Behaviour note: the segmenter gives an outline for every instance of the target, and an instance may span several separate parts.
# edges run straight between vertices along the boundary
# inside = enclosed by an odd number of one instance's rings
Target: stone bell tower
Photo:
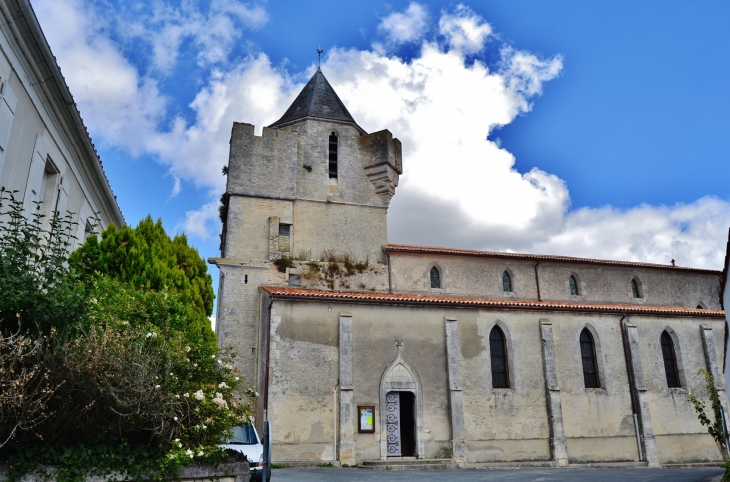
[[[217,320],[218,341],[221,346],[234,345],[239,351],[239,365],[248,381],[252,383],[257,372],[256,350],[260,309],[259,285],[282,283],[273,276],[272,262],[283,257],[317,261],[326,252],[348,254],[356,260],[377,263],[385,261],[382,246],[387,244],[387,209],[402,172],[401,144],[387,129],[369,134],[357,124],[319,68],[282,117],[255,136],[253,124],[234,123],[231,136],[226,195],[227,216],[222,235],[221,258],[211,259],[221,270]]]

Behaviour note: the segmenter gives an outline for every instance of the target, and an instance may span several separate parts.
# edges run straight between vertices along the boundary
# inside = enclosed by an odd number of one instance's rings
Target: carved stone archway
[[[386,395],[390,392],[412,392],[415,398],[415,429],[416,455],[423,457],[424,453],[423,428],[423,404],[421,382],[415,369],[405,358],[403,354],[403,339],[396,339],[397,353],[394,359],[383,372],[380,385],[380,409],[381,419],[380,428],[381,460],[386,460],[387,456],[386,403]]]

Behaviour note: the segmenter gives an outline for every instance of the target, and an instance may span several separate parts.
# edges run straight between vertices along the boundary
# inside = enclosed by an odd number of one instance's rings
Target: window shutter
[[[66,213],[66,209],[68,198],[69,187],[69,183],[65,175],[61,180],[59,187],[58,199],[57,202],[56,209],[59,213],[60,220],[61,218],[62,220]]]
[[[29,172],[24,198],[24,211],[29,220],[36,207],[35,202],[41,202],[43,194],[43,184],[46,161],[48,150],[41,134],[37,135]]]
[[[76,236],[76,240],[74,243],[74,249],[79,246],[83,244],[85,240],[85,234],[86,222],[93,212],[90,206],[85,199],[80,211],[77,221],[78,224],[75,236]]]
[[[4,167],[14,116],[17,105],[17,99],[8,82],[0,78],[0,179],[1,179]]]

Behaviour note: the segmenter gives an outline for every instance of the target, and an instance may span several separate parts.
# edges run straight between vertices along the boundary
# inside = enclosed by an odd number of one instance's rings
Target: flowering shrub
[[[60,221],[57,212],[48,223],[36,212],[29,222],[12,193],[0,189],[0,464],[11,466],[10,479],[14,480],[43,463],[59,466],[58,480],[80,480],[86,474],[107,474],[111,470],[154,478],[175,473],[181,466],[198,460],[219,461],[226,456],[216,447],[235,425],[251,420],[253,390],[243,388],[243,381],[233,366],[234,351],[218,348],[211,341],[210,327],[199,324],[200,307],[190,307],[190,293],[134,287],[100,272],[82,277],[68,261],[68,249],[75,230],[70,214]]]

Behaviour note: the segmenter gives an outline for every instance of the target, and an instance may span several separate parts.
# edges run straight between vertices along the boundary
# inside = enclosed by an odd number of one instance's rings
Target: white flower
[[[191,449],[187,449],[185,452],[185,454],[189,456],[191,458],[193,458],[194,454],[192,450]]]
[[[191,351],[191,347],[190,346],[186,346],[185,349],[186,353]]]
[[[171,371],[170,376],[174,376],[174,375]]]
[[[212,402],[216,403],[219,407],[219,409],[223,409],[223,408],[227,407],[227,405],[226,401],[219,397],[217,397],[212,399]]]
[[[174,439],[174,442],[179,442],[180,440],[181,439],[178,438]]]
[[[183,397],[188,398],[189,398],[189,392],[188,394],[187,392],[183,394]]]
[[[174,421],[178,421],[178,417],[175,416],[174,419]]]
[[[239,377],[235,377],[235,381],[239,381],[241,379]]]
[[[228,387],[225,382],[222,382],[217,386],[222,389],[224,388],[228,388]]]
[[[181,398],[179,397],[181,396],[176,394],[175,397],[177,399]]]
[[[202,451],[199,451],[197,455],[198,457],[202,457],[204,454],[205,453],[201,450]]]
[[[214,359],[215,359],[215,355],[211,355],[211,358]]]
[[[203,430],[207,429],[207,426],[205,424],[202,424],[202,429],[205,429]]]
[[[194,395],[195,399],[200,401],[204,400],[205,397],[203,392],[202,389],[199,389],[198,391],[194,393]]]
[[[155,389],[159,389],[160,387],[160,385],[155,385]]]
[[[145,337],[145,338],[149,338],[152,337],[152,333],[150,332],[148,332]]]
[[[197,367],[199,365],[196,363],[194,363],[194,367]]]
[[[222,394],[220,392],[216,392],[216,397],[218,398],[222,398]]]
[[[220,366],[222,363],[223,362],[219,359],[218,361],[217,359],[217,361]]]
[[[258,392],[255,392],[255,397],[259,397],[259,396]]]

